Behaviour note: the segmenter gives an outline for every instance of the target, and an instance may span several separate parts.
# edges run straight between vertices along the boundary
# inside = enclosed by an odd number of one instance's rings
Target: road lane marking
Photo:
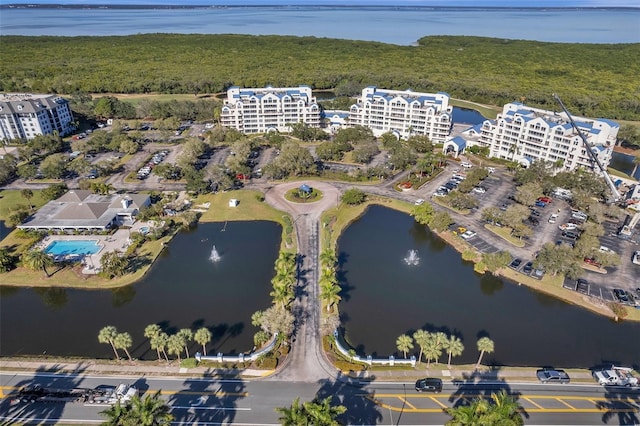
[[[543,407],[533,401],[528,397],[524,397],[523,399],[527,401],[533,405],[540,409],[543,409]]]
[[[562,399],[560,398],[555,398],[556,401],[558,401],[562,403],[571,409],[576,410],[576,408],[572,406]]]
[[[235,407],[217,407],[211,406],[213,407],[197,406],[179,406],[173,405],[172,404],[171,409],[179,409],[202,410],[210,410],[233,411],[251,411],[252,409],[251,408]]]
[[[449,407],[439,401],[438,399],[432,396],[432,397],[429,398],[432,400],[442,407],[444,410],[444,408],[448,408]]]
[[[194,391],[172,390],[159,390],[162,395],[173,395],[177,394],[182,395],[197,395],[220,396],[235,396],[246,397],[250,394],[247,392],[235,392],[213,391]],[[145,393],[154,393],[158,391],[153,390],[149,390]]]
[[[416,409],[416,407],[409,403],[405,398],[401,397],[399,398],[403,403],[404,404],[408,405],[412,409]]]

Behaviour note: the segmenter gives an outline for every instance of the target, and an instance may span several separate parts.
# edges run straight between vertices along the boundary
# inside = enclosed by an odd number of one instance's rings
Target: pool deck
[[[87,235],[51,235],[47,236],[38,244],[37,248],[41,250],[45,249],[48,245],[55,241],[95,240],[97,240],[97,244],[100,248],[97,253],[85,256],[82,262],[83,266],[82,273],[88,275],[98,274],[101,269],[101,259],[103,254],[108,252],[115,251],[124,253],[131,243],[130,236],[132,232],[139,232],[140,228],[145,227],[151,229],[152,227],[148,222],[137,222],[129,229],[119,229],[112,234],[106,235],[91,234]]]

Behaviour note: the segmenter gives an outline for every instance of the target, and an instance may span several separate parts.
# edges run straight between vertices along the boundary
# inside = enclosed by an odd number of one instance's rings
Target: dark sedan
[[[415,388],[417,392],[427,392],[440,393],[443,387],[442,380],[438,378],[424,378],[416,381]]]

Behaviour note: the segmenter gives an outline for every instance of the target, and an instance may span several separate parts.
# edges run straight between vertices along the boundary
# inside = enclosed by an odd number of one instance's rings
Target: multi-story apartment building
[[[449,105],[449,95],[441,92],[436,94],[421,93],[408,90],[402,91],[378,89],[374,86],[364,88],[356,104],[352,105],[349,112],[349,126],[360,125],[371,129],[376,137],[390,131],[400,138],[406,139],[412,135],[426,135],[434,142],[444,142],[450,133],[452,125],[452,117],[453,107]]]
[[[505,105],[496,120],[488,120],[465,131],[462,135],[447,142],[444,147],[445,152],[452,150],[458,152],[469,146],[476,145],[489,148],[489,156],[512,160],[527,166],[537,160],[545,160],[550,162],[563,164],[564,170],[573,170],[580,167],[589,168],[593,166],[580,135],[572,126],[566,114],[529,107],[517,102]],[[574,122],[585,136],[592,151],[606,168],[609,164],[619,128],[618,123],[605,119],[593,119],[573,116]]]
[[[11,93],[0,95],[0,140],[27,140],[43,134],[50,134],[57,131],[62,137],[74,130],[74,119],[68,101],[56,95],[32,94],[20,94]]]
[[[263,133],[274,130],[287,132],[291,130],[291,125],[301,122],[313,127],[320,127],[321,115],[321,110],[314,97],[311,88],[307,86],[301,86],[297,88],[246,88],[232,87],[228,89],[226,98],[221,113],[221,124],[226,127],[234,128],[243,133]]]

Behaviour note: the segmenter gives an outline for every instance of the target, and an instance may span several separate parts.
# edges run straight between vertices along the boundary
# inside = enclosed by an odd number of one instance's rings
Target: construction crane
[[[558,95],[554,93],[552,96],[559,104],[565,113],[570,123],[582,140],[586,151],[592,163],[594,163],[598,167],[611,191],[613,198],[613,202],[616,202],[620,200],[621,196],[612,180],[596,154],[592,150],[584,134],[575,123],[571,115]]]

